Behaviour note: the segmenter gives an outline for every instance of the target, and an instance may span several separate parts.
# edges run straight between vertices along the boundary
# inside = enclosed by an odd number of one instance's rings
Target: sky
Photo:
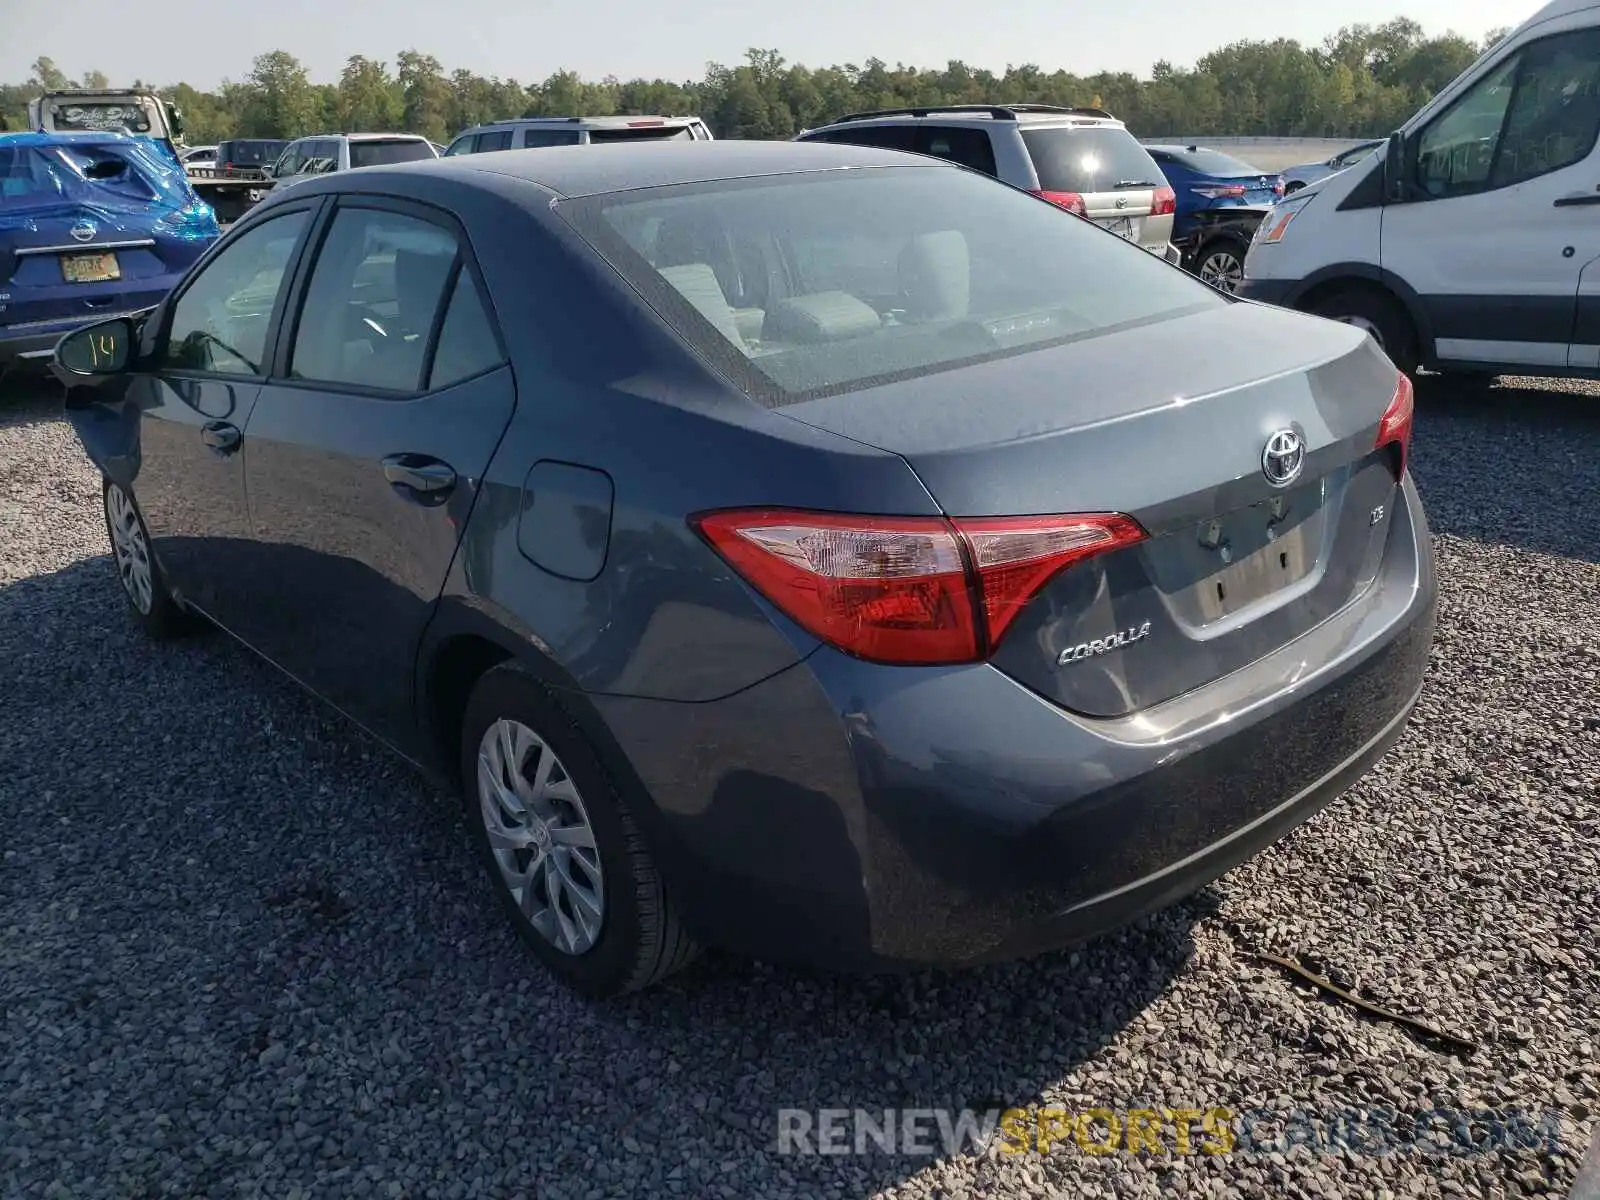
[[[254,54],[282,48],[302,60],[315,82],[333,82],[351,54],[388,59],[410,47],[434,55],[447,71],[459,68],[533,84],[564,68],[586,77],[699,79],[709,61],[737,64],[749,47],[778,49],[788,61],[814,67],[880,58],[888,63],[941,68],[950,58],[997,71],[1025,63],[1086,74],[1102,70],[1129,71],[1144,78],[1160,58],[1183,67],[1230,40],[1290,37],[1312,45],[1341,26],[1409,16],[1431,34],[1451,29],[1476,39],[1493,27],[1517,25],[1540,6],[1538,0],[1354,0],[1220,5],[1208,21],[1194,0],[1104,0],[1071,8],[1052,0],[1016,0],[990,9],[974,0],[927,0],[869,3],[853,0],[690,0],[665,5],[638,0],[521,5],[505,0],[170,0],[122,5],[110,26],[104,0],[0,0],[0,82],[22,83],[39,54],[52,58],[71,77],[97,68],[121,85],[136,77],[159,84],[186,82],[203,89],[247,75]]]

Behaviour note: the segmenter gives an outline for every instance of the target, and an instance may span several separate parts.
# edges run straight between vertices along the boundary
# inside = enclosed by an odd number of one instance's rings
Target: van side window
[[[1577,163],[1590,154],[1600,133],[1600,31],[1589,29],[1558,35],[1529,44],[1476,83],[1421,135],[1418,148],[1416,183],[1430,196],[1441,199],[1510,186]]]
[[[1600,130],[1600,30],[1592,28],[1534,43],[1526,51],[1516,91],[1511,103],[1491,181],[1493,187],[1504,187],[1577,163],[1591,154]]]

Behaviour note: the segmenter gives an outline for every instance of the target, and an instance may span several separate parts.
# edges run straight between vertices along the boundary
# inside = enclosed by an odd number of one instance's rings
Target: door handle
[[[202,440],[206,446],[224,455],[232,452],[240,445],[241,433],[237,427],[222,421],[212,421],[202,427]]]
[[[383,459],[385,478],[396,488],[431,500],[440,499],[456,485],[457,477],[452,467],[441,461],[414,454],[396,454]]]
[[[1594,192],[1570,194],[1556,198],[1554,202],[1554,207],[1600,205],[1600,188]]]

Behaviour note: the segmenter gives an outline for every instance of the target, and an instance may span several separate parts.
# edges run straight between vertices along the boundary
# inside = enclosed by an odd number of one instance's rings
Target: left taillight
[[[1156,189],[1153,196],[1151,216],[1159,216],[1173,214],[1176,208],[1176,199],[1175,190],[1169,186],[1164,186]]]
[[[935,665],[981,661],[994,651],[1023,607],[1057,574],[1084,559],[1144,540],[1145,532],[1134,519],[1117,513],[995,518],[878,517],[777,509],[737,509],[696,515],[689,523],[744,581],[810,634],[857,658],[896,665]]]
[[[1387,446],[1395,447],[1394,472],[1397,482],[1405,473],[1414,421],[1414,386],[1410,377],[1401,371],[1398,376],[1394,394],[1380,421],[1374,448],[1380,450]]]
[[[1242,185],[1215,185],[1213,186],[1197,186],[1190,188],[1194,193],[1208,199],[1242,199],[1247,193],[1247,189]]]

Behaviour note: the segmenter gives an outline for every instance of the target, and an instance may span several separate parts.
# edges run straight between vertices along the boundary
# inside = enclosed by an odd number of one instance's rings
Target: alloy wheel
[[[1230,293],[1235,292],[1243,279],[1243,265],[1237,255],[1228,250],[1217,250],[1207,255],[1200,264],[1199,273],[1201,280]]]
[[[132,500],[120,486],[114,483],[107,486],[105,499],[107,519],[119,576],[127,593],[139,612],[146,616],[150,615],[154,600],[154,592],[149,550],[143,526]]]
[[[492,855],[502,880],[533,929],[555,948],[569,955],[581,955],[592,948],[600,936],[605,916],[603,873],[592,825],[576,785],[550,746],[525,724],[503,718],[490,725],[480,742],[477,759],[477,782],[480,810]]]

